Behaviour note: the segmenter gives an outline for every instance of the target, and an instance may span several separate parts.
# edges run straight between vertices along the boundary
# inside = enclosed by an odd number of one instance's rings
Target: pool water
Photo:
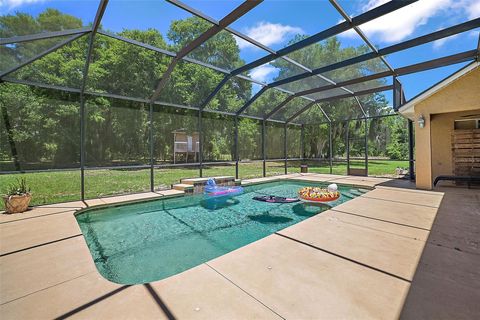
[[[274,195],[286,197],[296,197],[298,189],[305,186],[322,185],[298,181],[280,181],[244,187],[244,194],[222,201],[205,200],[203,195],[187,196],[156,200],[88,210],[76,216],[99,272],[110,281],[123,284],[134,284],[150,282],[171,276],[255,241],[351,199],[367,191],[346,186],[338,185],[342,195],[338,200],[324,205],[312,205],[300,203],[269,203],[252,200],[252,197],[260,195]]]

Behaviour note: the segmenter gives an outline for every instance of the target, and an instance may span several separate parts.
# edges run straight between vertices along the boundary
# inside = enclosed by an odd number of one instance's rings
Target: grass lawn
[[[15,182],[17,178],[25,177],[32,190],[32,205],[37,205],[78,200],[80,199],[80,170],[72,171],[46,172],[18,174],[6,174],[0,175],[0,193],[5,193],[9,185]],[[94,170],[86,171],[85,178],[86,198],[95,198],[118,194],[141,192],[150,190],[150,169],[130,170]],[[162,189],[169,188],[171,184],[178,183],[181,178],[197,177],[199,173],[198,168],[194,167],[182,168],[154,169],[156,189]],[[372,160],[369,163],[369,175],[376,176],[394,174],[397,167],[408,167],[408,161]],[[250,163],[239,163],[239,178],[244,179],[262,177],[262,162],[254,162]],[[203,169],[203,176],[235,175],[235,166],[210,166]],[[267,162],[266,172],[267,176],[271,176],[284,174],[284,162]],[[330,169],[327,164],[321,164],[317,162],[309,162],[309,172],[322,173],[329,173]],[[346,174],[346,163],[334,163],[332,174]],[[288,173],[296,173],[300,171],[300,161],[288,161]],[[360,161],[359,166],[364,165]],[[3,200],[0,207],[3,208]]]

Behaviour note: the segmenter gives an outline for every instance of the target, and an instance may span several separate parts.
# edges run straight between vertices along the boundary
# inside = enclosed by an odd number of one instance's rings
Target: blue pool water
[[[296,197],[298,189],[305,186],[322,185],[296,181],[280,181],[244,187],[243,194],[222,203],[206,201],[203,195],[199,195],[170,198],[89,210],[79,214],[76,217],[98,269],[103,276],[113,282],[124,284],[135,284],[153,281],[168,277],[193,267],[269,235],[355,197],[367,191],[346,186],[338,186],[342,195],[337,201],[321,206],[304,204],[299,202],[286,204],[269,203],[252,200],[253,196],[269,194],[286,197]]]

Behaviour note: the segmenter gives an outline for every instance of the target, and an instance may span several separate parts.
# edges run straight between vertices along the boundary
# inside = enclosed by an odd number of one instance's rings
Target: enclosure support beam
[[[480,17],[448,28],[444,29],[422,36],[386,47],[381,49],[376,52],[371,52],[355,57],[315,69],[311,73],[307,72],[283,79],[269,84],[269,87],[273,87],[278,86],[306,78],[312,76],[312,74],[321,74],[356,64],[357,63],[368,61],[383,56],[401,51],[428,43],[470,30],[474,29],[480,26]]]
[[[368,176],[368,139],[368,122],[367,118],[364,119],[365,131],[365,161],[365,175]]]
[[[378,53],[378,49],[374,46],[360,28],[360,27],[355,25],[353,28],[355,31],[362,39],[372,51]],[[350,23],[352,23],[352,19],[343,9],[337,1],[338,0],[329,0],[332,5],[343,18]],[[395,73],[395,71],[393,67],[389,64],[383,56],[379,57],[385,65],[391,72]]]
[[[288,157],[287,150],[287,123],[285,123],[284,126],[284,171],[286,175],[288,171],[287,168]]]
[[[333,152],[332,135],[332,124],[331,120],[328,124],[329,132],[329,160],[330,174],[332,174],[333,170]]]
[[[235,178],[238,179],[239,175],[239,161],[238,142],[238,116],[235,116],[234,121],[235,128],[234,135],[234,146],[235,168]]]
[[[80,156],[81,178],[81,200],[84,201],[85,199],[85,169],[86,147],[86,119],[85,96],[85,91],[89,70],[90,62],[93,50],[94,43],[94,39],[107,6],[109,0],[101,0],[98,7],[94,21],[92,25],[92,30],[90,36],[83,73],[83,77],[80,90]]]
[[[199,166],[199,177],[203,177],[203,129],[202,116],[202,112],[200,109],[198,112],[198,122],[199,142],[199,150],[198,154]],[[195,145],[193,149],[196,149]]]
[[[408,126],[409,156],[409,176],[410,180],[415,180],[415,176],[414,155],[414,137],[413,122],[412,120],[408,120]]]
[[[4,104],[0,105],[0,106],[6,131],[7,131],[7,137],[10,147],[12,157],[14,161],[14,166],[16,171],[20,171],[21,169],[20,163],[18,157],[18,155],[14,138],[13,139],[13,134],[9,118],[8,112]]]
[[[22,63],[0,74],[0,78],[2,78],[33,62],[42,58],[50,53],[55,51],[61,48],[79,38],[88,33],[88,32],[84,33],[78,34],[75,35],[46,50]]]
[[[218,21],[195,9],[180,1],[176,0],[167,0],[167,1],[180,8],[210,23],[215,25],[219,25]],[[254,46],[262,49],[268,52],[273,55],[277,55],[276,51],[260,43],[246,35],[240,32],[229,27],[225,27],[225,30],[242,39],[246,41]],[[304,71],[311,72],[311,70],[305,66],[294,60],[286,56],[281,56],[280,58],[304,70]],[[214,68],[218,71],[222,72],[225,74],[230,74],[230,72],[226,70],[218,70],[221,68],[214,67],[210,65],[197,61],[190,61],[192,62],[203,65],[207,67]],[[335,82],[321,75],[316,75],[316,76],[329,82],[335,85]],[[247,106],[249,105],[259,97],[254,95],[250,100],[246,102]],[[206,105],[213,97],[218,91],[214,91],[212,97],[207,98],[206,101],[201,105]],[[250,81],[255,80],[244,76],[238,73],[236,76]],[[239,111],[239,115],[244,111],[246,107],[242,107]],[[264,84],[258,81],[253,81],[260,85],[264,86]],[[111,34],[108,35],[110,36],[118,38],[118,36]],[[341,88],[344,90],[351,93],[347,88]],[[171,55],[175,57],[175,54]],[[224,86],[221,83],[220,86]]]
[[[320,102],[331,101],[343,98],[347,98],[352,97],[364,95],[372,93],[380,92],[389,90],[393,89],[393,85],[386,85],[388,86],[384,86],[355,92],[355,94],[354,95],[348,94],[339,95],[331,97],[320,99],[315,101],[316,103]],[[289,118],[286,122],[289,123],[293,121],[296,118],[309,109],[314,103],[311,103],[306,106],[297,112]]]
[[[350,175],[350,149],[349,132],[349,127],[350,123],[348,119],[346,122],[346,152],[347,170],[347,175]]]
[[[83,92],[80,96],[80,158],[81,180],[81,200],[84,201],[85,199],[85,151],[86,145],[85,141],[86,137],[86,131],[85,120],[86,116],[85,103],[85,98]]]
[[[263,167],[263,177],[267,176],[266,175],[266,142],[265,138],[266,132],[266,124],[265,126],[266,120],[262,120],[262,149]]]
[[[302,162],[304,161],[305,157],[304,139],[305,135],[305,129],[303,123],[301,126],[301,134],[300,138],[301,150],[300,157]]]
[[[393,94],[393,102],[394,110],[397,111],[400,107],[402,104],[402,85],[398,79],[396,78],[398,77],[393,77],[393,83],[394,87]]]
[[[199,107],[200,110],[203,110],[219,91],[220,91],[224,84],[230,80],[232,76],[230,75],[226,75],[222,80],[216,87],[213,91],[214,92],[210,93],[208,97],[202,103]]]
[[[454,64],[475,60],[478,54],[477,50],[471,50],[463,52],[419,63],[406,66],[395,69],[395,73],[399,76],[428,70],[441,67],[448,66]],[[355,84],[362,83],[367,81],[379,79],[391,76],[396,76],[390,70],[377,73],[340,82],[335,85],[332,84],[295,93],[296,96],[302,96],[325,91]]]
[[[70,35],[89,33],[92,28],[90,27],[83,27],[85,28],[72,29],[39,33],[33,34],[20,36],[16,36],[7,38],[0,38],[0,45],[3,45],[17,43],[33,41],[44,39],[48,39],[58,37],[62,37]]]
[[[364,118],[368,117],[367,116],[367,115],[364,108],[361,103],[357,96],[354,97],[354,98],[357,104],[361,110],[362,113]]]
[[[244,104],[236,113],[238,115],[242,114],[247,107],[249,106],[258,98],[267,90],[267,87],[262,87],[257,93]]]
[[[405,0],[401,1],[390,1],[386,3],[352,18],[351,22],[345,21],[315,34],[280,50],[274,53],[272,53],[236,69],[231,72],[231,76],[239,75],[245,72],[277,59],[321,41],[334,36],[351,29],[355,26],[363,24],[397,10],[417,1],[419,0]],[[309,70],[304,74],[315,75],[314,71]],[[269,88],[280,85],[281,84],[275,85],[269,84]]]
[[[150,157],[150,192],[154,192],[155,188],[154,181],[154,147],[153,136],[154,138],[153,131],[153,105],[151,102],[149,105],[149,137]]]
[[[117,40],[137,46],[142,48],[162,54],[171,57],[175,57],[176,53],[160,48],[138,41],[126,38],[110,32],[104,31],[99,30],[97,33]],[[222,68],[188,57],[184,57],[180,60],[187,62],[205,67],[212,70],[222,73],[229,76],[230,72],[226,69]],[[264,83],[251,78],[244,75],[237,75],[236,77],[261,85],[264,85]]]
[[[364,150],[365,154],[364,155],[365,175],[368,176],[368,137],[367,133],[368,129],[368,124],[367,115],[363,106],[358,97],[355,97],[356,102],[359,107],[360,108],[363,115],[365,128],[364,127],[365,132],[364,141]]]
[[[264,119],[266,120],[268,119],[275,114],[287,104],[296,96],[292,95],[290,96],[289,96],[278,105],[272,110],[268,113],[264,115]]]
[[[364,13],[352,18],[352,23],[345,21],[302,40],[280,50],[275,54],[271,54],[238,68],[231,73],[235,74],[239,74],[274,60],[280,57],[284,56],[318,42],[339,34],[353,28],[356,25],[360,25],[385,15],[417,1],[418,0],[406,0],[402,1],[391,1],[384,4]]]
[[[214,25],[190,42],[184,46],[180,50],[172,60],[166,71],[163,75],[155,91],[151,97],[151,101],[156,100],[165,86],[177,62],[217,34],[229,25],[234,22],[262,2],[258,0],[254,1],[245,1],[238,6],[232,11],[219,21],[218,25]]]

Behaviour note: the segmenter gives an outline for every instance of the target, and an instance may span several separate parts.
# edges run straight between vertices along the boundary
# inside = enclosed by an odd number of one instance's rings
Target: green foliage
[[[14,170],[13,158],[17,158],[23,169],[75,168],[79,166],[80,154],[80,98],[78,94],[7,83],[1,83],[0,88],[0,105],[2,116],[0,123],[0,170]],[[86,110],[86,161],[88,166],[148,164],[150,156],[150,142],[149,104],[87,94],[85,102]],[[86,85],[86,92],[100,92],[146,99],[151,96],[171,61],[172,57],[98,34],[95,39]],[[77,89],[81,87],[89,37],[84,36],[11,74],[10,78]],[[158,100],[163,102],[199,107],[226,75],[222,73],[187,61],[179,61]],[[182,130],[192,134],[198,131],[198,112],[154,103],[152,130],[155,163],[171,162],[173,157],[173,131]],[[18,35],[79,28],[84,26],[81,20],[53,9],[47,9],[36,17],[22,13],[0,16],[0,37],[10,37]],[[119,35],[160,48],[176,52],[211,27],[210,23],[195,17],[173,21],[166,36],[154,29],[140,30],[123,30]],[[233,118],[203,113],[203,144],[204,158],[209,161],[234,159]],[[244,64],[234,36],[226,31],[222,31],[188,54],[188,57],[230,70],[234,69]],[[312,68],[349,58],[367,52],[365,47],[343,47],[337,38],[332,38],[292,53],[289,57]],[[374,155],[401,158],[405,155],[405,144],[402,138],[403,131],[391,121],[380,121],[369,126],[369,147]],[[328,157],[328,126],[312,125],[326,120],[319,108],[313,108],[296,120],[305,122],[305,155],[312,158]],[[207,110],[235,112],[255,93],[250,82],[234,77],[227,82],[206,107]],[[67,36],[0,46],[0,70],[7,70],[67,39]],[[261,123],[251,119],[241,119],[238,124],[240,159],[261,159]],[[246,110],[247,114],[263,116],[284,100],[288,95],[277,90],[269,89]],[[380,70],[381,66],[374,60],[332,72],[327,75],[335,80],[356,77]],[[267,156],[271,158],[283,157],[283,126],[270,124],[267,128]],[[322,105],[333,119],[348,118],[357,107],[346,99]],[[388,110],[384,95],[370,95],[361,99],[369,115],[385,114]],[[334,155],[344,155],[346,125],[340,123],[332,129]],[[304,72],[281,58],[271,63],[280,70],[276,80]],[[296,92],[318,86],[319,77],[312,77],[289,84],[285,89]],[[289,155],[300,156],[300,130],[294,130],[287,133]],[[274,117],[285,120],[305,105],[299,98],[292,100],[285,109]],[[351,150],[361,151],[354,145]],[[383,134],[375,135],[375,129]],[[357,134],[364,132],[360,127]]]
[[[407,125],[405,120],[401,119],[397,119],[393,118],[392,121],[393,123],[388,127],[392,130],[391,135],[391,140],[386,149],[386,155],[390,158],[396,160],[401,160],[408,159],[408,140]]]
[[[261,132],[261,128],[260,124],[256,121],[248,118],[244,118],[239,121],[238,128],[239,151],[238,151],[241,159],[261,159],[261,144],[260,140]]]
[[[25,178],[21,178],[16,180],[16,183],[12,183],[7,190],[6,195],[6,196],[23,195],[30,193],[30,187],[28,187],[27,183]]]
[[[150,169],[142,169],[140,170],[99,170],[87,171],[86,178],[86,197],[90,198],[136,192],[146,192],[150,191],[149,179]],[[37,205],[78,200],[80,199],[80,171],[74,171],[66,170],[58,172],[46,172],[26,173],[21,175],[27,179],[35,194],[32,200],[32,205]],[[168,188],[171,184],[179,182],[181,178],[198,177],[198,168],[166,168],[164,169],[155,169],[154,173],[156,186],[162,188]],[[369,174],[380,176],[395,174],[396,167],[408,167],[408,161],[373,161],[369,162]],[[239,169],[240,178],[245,179],[262,177],[262,162],[247,162],[240,164]],[[235,166],[209,166],[203,169],[206,176],[221,176],[234,174]],[[309,167],[309,172],[322,173],[330,173],[328,163],[313,161],[307,163]],[[0,192],[6,192],[8,185],[15,182],[19,174],[5,174],[0,176]],[[267,175],[276,175],[284,173],[284,162],[267,162]],[[333,174],[346,174],[346,163],[334,163]],[[288,161],[288,173],[300,172],[299,161]],[[0,211],[4,204],[0,202]]]

